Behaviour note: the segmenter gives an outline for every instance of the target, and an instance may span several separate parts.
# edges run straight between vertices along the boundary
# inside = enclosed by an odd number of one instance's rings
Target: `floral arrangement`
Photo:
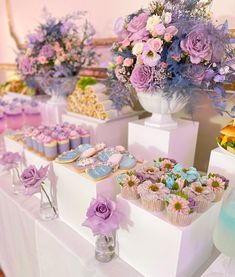
[[[168,99],[175,95],[180,95],[183,97],[195,96],[195,92],[194,88],[201,88],[209,94],[214,105],[219,112],[225,111],[226,103],[226,99],[222,83],[230,83],[234,71],[232,67],[234,54],[228,33],[228,28],[227,23],[220,26],[215,26],[212,21],[209,11],[209,4],[213,1],[209,0],[205,1],[197,0],[190,1],[182,0],[159,0],[151,2],[149,9],[141,9],[136,12],[131,14],[124,18],[119,18],[115,25],[115,30],[118,37],[118,42],[114,44],[112,49],[116,59],[111,77],[115,81],[120,83],[126,87],[134,87],[137,92],[156,93],[162,92],[164,97]]]
[[[16,169],[23,160],[22,156],[17,152],[4,152],[0,157],[0,165],[4,166],[3,167],[3,170],[7,171],[12,169]]]
[[[195,167],[184,168],[181,164],[177,163],[176,160],[165,157],[156,159],[152,164],[147,163],[133,171],[122,173],[117,176],[117,182],[121,187],[121,196],[126,199],[131,200],[136,200],[140,199],[143,208],[152,212],[159,212],[166,209],[168,217],[171,223],[178,225],[186,225],[191,223],[195,214],[205,212],[211,205],[214,202],[220,201],[229,184],[229,180],[223,176],[215,173],[210,173],[206,176],[200,174]]]
[[[91,45],[91,41],[95,33],[94,29],[91,25],[85,18],[85,12],[77,12],[58,19],[54,17],[46,11],[44,11],[45,22],[41,23],[35,30],[26,37],[26,41],[17,58],[17,68],[24,77],[29,77],[37,75],[45,75],[51,77],[68,77],[77,75],[82,66],[88,66],[94,63],[95,59],[95,53]],[[75,24],[79,21],[80,25]]]
[[[106,198],[100,197],[96,198],[98,199],[93,199],[91,202],[86,214],[86,219],[83,224],[83,226],[85,226],[91,229],[94,235],[102,235],[107,236],[109,235],[118,229],[119,229],[120,221],[120,214],[117,209],[116,203]]]

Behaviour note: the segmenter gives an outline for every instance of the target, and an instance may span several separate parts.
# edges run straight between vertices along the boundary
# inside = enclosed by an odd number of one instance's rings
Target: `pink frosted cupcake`
[[[195,211],[193,206],[192,208],[190,205],[190,201],[189,201],[185,198],[178,195],[170,195],[167,199],[167,206],[166,211],[167,209],[167,215],[168,219],[172,224],[181,226],[185,226],[191,224],[195,215]]]
[[[21,107],[14,107],[10,106],[12,107],[8,107],[5,111],[7,126],[10,129],[17,130],[22,128],[24,124],[24,119],[23,112]]]
[[[137,172],[142,174],[144,175],[146,180],[150,180],[156,182],[160,181],[160,176],[161,178],[162,173],[156,166],[148,165],[144,165],[144,166],[137,170]]]
[[[32,127],[27,128],[24,132],[24,141],[28,149],[33,149],[32,132],[33,134],[34,128]]]
[[[140,198],[140,196],[137,190],[139,183],[140,185],[140,180],[133,174],[123,174],[124,178],[119,182],[119,184],[121,187],[121,193],[122,197],[126,199],[133,200]]]
[[[154,212],[159,212],[165,209],[165,204],[164,200],[166,196],[166,195],[170,194],[170,190],[168,188],[167,189],[163,183],[152,183],[151,181],[147,180],[138,186],[137,191],[139,194],[141,199],[142,205],[145,209]]]
[[[58,153],[61,154],[65,152],[68,152],[70,149],[70,144],[69,139],[67,135],[63,133],[62,133],[57,136],[58,148]]]
[[[25,120],[25,124],[29,126],[33,126],[36,127],[40,125],[42,120],[41,114],[40,110],[38,106],[29,106],[25,108],[24,114]]]
[[[215,193],[215,197],[214,202],[217,202],[221,200],[223,196],[224,192],[227,188],[229,183],[229,180],[222,176],[218,174],[210,173],[208,176],[207,183],[206,183],[209,188]]]
[[[42,133],[38,135],[36,139],[37,141],[38,146],[38,150],[39,154],[43,156],[44,154],[44,143],[45,135]]]
[[[215,194],[214,193],[210,188],[206,186],[201,186],[203,185],[199,182],[195,182],[191,184],[190,185],[190,186],[185,188],[183,191],[196,202],[197,210],[198,213],[202,213],[206,211],[210,206],[212,202],[215,198]]]
[[[1,110],[0,113],[0,134],[4,132],[6,128],[6,125],[5,116]]]
[[[70,149],[74,149],[80,145],[81,143],[81,139],[79,134],[76,130],[72,130],[69,134],[70,148]]]
[[[38,129],[34,129],[34,131],[32,133],[32,142],[33,150],[37,152],[38,151],[38,147],[37,136],[41,133]]]
[[[90,132],[88,130],[81,128],[79,129],[79,133],[81,140],[81,144],[90,144]]]
[[[58,156],[57,145],[57,141],[52,138],[48,136],[46,137],[45,138],[43,142],[44,144],[44,149],[45,157],[49,160],[53,160]]]

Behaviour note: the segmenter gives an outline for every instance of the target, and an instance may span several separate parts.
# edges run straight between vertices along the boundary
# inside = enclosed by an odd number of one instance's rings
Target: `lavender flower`
[[[0,165],[2,165],[4,170],[8,171],[9,170],[17,167],[22,160],[22,158],[20,154],[16,152],[17,153],[9,152],[5,152],[1,155],[0,160]]]
[[[153,75],[152,68],[148,66],[141,65],[137,65],[132,72],[132,74],[130,78],[130,81],[134,88],[138,91],[147,91],[151,88],[153,79]]]
[[[111,233],[119,228],[120,220],[120,216],[117,210],[116,203],[108,199],[101,197],[96,198],[98,199],[93,199],[91,202],[86,214],[87,218],[83,224],[83,226],[85,226],[91,229],[94,235],[102,234],[103,235],[110,235]]]
[[[43,56],[45,56],[47,58],[51,58],[53,57],[55,52],[53,47],[49,44],[45,44],[40,51],[40,55]]]

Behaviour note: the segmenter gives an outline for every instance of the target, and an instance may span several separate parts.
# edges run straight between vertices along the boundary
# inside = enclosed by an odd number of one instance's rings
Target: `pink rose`
[[[151,48],[155,51],[157,52],[161,52],[160,51],[162,48],[163,41],[161,39],[157,38],[155,39],[149,39],[147,42],[147,43],[150,47]]]
[[[133,62],[133,59],[129,58],[126,58],[123,63],[124,66],[129,67],[133,64],[134,60]]]
[[[45,56],[39,56],[37,59],[39,63],[44,64],[46,64],[48,62]]]
[[[165,33],[164,38],[164,39],[166,42],[170,42],[173,36],[173,35],[169,33]]]
[[[123,48],[127,48],[130,44],[130,42],[128,38],[124,39],[122,42],[122,46]]]
[[[173,36],[174,36],[178,33],[178,29],[174,26],[172,25],[168,27],[167,27],[165,31],[167,32],[165,33],[169,33]]]
[[[161,23],[159,24],[157,24],[154,29],[154,35],[157,35],[155,36],[159,35],[163,35],[164,34],[166,29],[164,25]]]
[[[137,64],[141,64],[139,65],[143,64],[143,60],[142,55],[138,55],[137,58]]]
[[[166,69],[168,65],[166,64],[168,63],[162,62],[160,63],[160,67],[164,68],[165,69]]]
[[[116,62],[119,66],[120,65],[123,63],[124,59],[122,56],[117,56],[116,58]]]

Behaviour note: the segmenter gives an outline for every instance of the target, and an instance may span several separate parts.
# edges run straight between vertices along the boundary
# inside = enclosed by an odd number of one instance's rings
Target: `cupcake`
[[[225,178],[225,177],[218,174],[210,173],[208,176],[208,178],[206,184],[215,194],[215,197],[214,202],[217,202],[221,200],[223,196],[224,192],[227,188],[229,183],[229,180]]]
[[[151,181],[147,180],[141,184],[137,187],[137,191],[140,196],[142,205],[145,209],[154,212],[159,212],[163,210],[164,210],[165,204],[164,199],[168,193],[169,194],[170,194],[170,190],[168,188],[167,189],[163,183],[152,183]]]
[[[32,132],[32,142],[33,150],[37,152],[38,150],[38,146],[37,137],[40,133],[41,132],[37,129],[33,129],[35,130]]]
[[[184,189],[184,191],[187,195],[195,200],[197,208],[197,212],[200,213],[205,212],[210,206],[212,202],[215,198],[215,194],[214,193],[209,187],[205,186],[204,186],[199,182],[194,182]]]
[[[171,190],[171,193],[176,193],[182,191],[185,185],[185,180],[177,175],[177,174],[172,173],[169,173],[162,175],[160,180],[161,180],[162,183],[165,184],[166,187]]]
[[[62,133],[57,136],[58,149],[58,153],[61,154],[65,152],[68,152],[70,149],[70,143],[68,138],[66,134]]]
[[[167,205],[166,209],[167,211],[167,217],[170,222],[175,225],[184,226],[191,224],[193,219],[195,215],[195,201],[192,205],[192,202],[187,199],[187,196],[183,197],[179,195],[173,195],[175,194],[168,196],[166,201]]]
[[[145,180],[147,180],[158,181],[156,182],[160,181],[160,177],[162,174],[159,169],[155,166],[150,166],[146,165],[137,170],[137,172],[144,175],[145,176]]]
[[[158,158],[160,159],[153,161],[155,162],[155,166],[159,168],[161,170],[159,171],[168,172],[172,171],[172,170],[177,163],[176,160],[168,158]]]
[[[121,187],[121,193],[122,197],[126,199],[133,200],[140,198],[140,196],[137,190],[139,183],[140,185],[140,180],[132,173],[128,173],[130,174],[122,174],[122,179],[120,179],[120,177],[118,182]]]
[[[81,144],[89,144],[90,142],[90,133],[89,131],[82,128],[79,129],[79,134],[81,138]]]
[[[40,134],[36,137],[38,149],[39,154],[43,156],[44,154],[44,143],[45,135],[42,133]]]
[[[24,124],[24,119],[23,115],[22,108],[17,106],[16,107],[10,106],[5,111],[7,126],[10,129],[17,130],[22,128]]]
[[[74,149],[80,145],[81,143],[81,139],[79,134],[76,130],[72,130],[71,132],[70,130],[69,137],[70,145],[70,149]]]
[[[43,142],[44,146],[44,151],[45,155],[48,160],[53,160],[57,157],[58,153],[57,148],[57,141],[49,136],[45,137],[45,138]]]
[[[24,141],[28,149],[33,149],[32,132],[33,134],[34,128],[32,127],[27,128],[24,132]]]

